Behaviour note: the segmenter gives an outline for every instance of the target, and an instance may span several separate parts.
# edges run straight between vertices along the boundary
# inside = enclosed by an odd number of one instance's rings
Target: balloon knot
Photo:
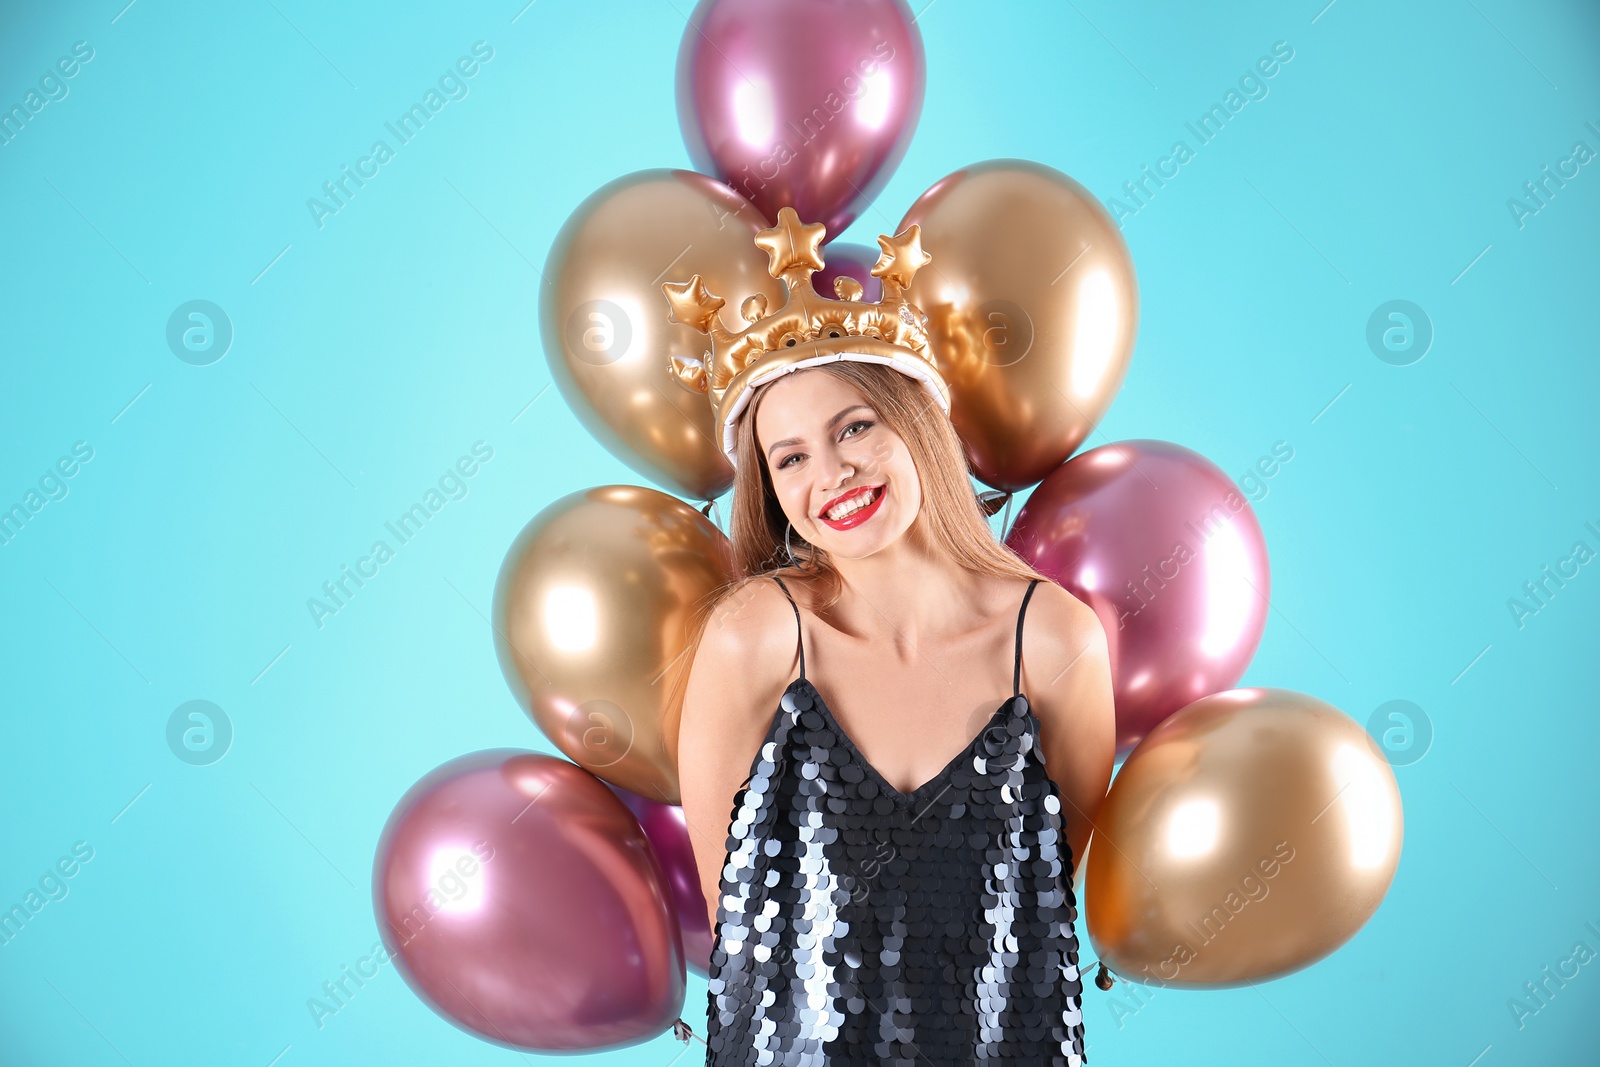
[[[975,494],[976,500],[986,516],[991,517],[997,513],[1004,507],[1008,506],[1011,501],[1013,494],[1007,491],[991,489]]]
[[[1098,965],[1098,969],[1095,979],[1095,984],[1103,991],[1109,991],[1112,987],[1115,980],[1102,960]]]
[[[687,1045],[692,1037],[694,1036],[692,1028],[680,1017],[674,1021],[672,1029],[675,1038]]]

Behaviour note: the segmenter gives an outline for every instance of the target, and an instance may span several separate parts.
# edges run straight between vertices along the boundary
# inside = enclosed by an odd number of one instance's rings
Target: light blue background
[[[388,966],[319,1031],[306,1001],[377,940],[368,887],[375,842],[393,803],[424,772],[458,754],[495,746],[547,748],[502,681],[485,619],[500,558],[526,520],[568,491],[640,478],[588,437],[554,388],[538,340],[536,273],[567,213],[601,183],[639,168],[686,165],[671,87],[688,1],[384,4],[9,3],[0,19],[0,106],[11,107],[80,39],[95,56],[0,155],[0,505],[10,507],[78,440],[95,455],[0,554],[4,736],[0,906],[10,907],[78,840],[95,856],[0,954],[0,1062],[23,1065],[505,1064],[540,1059],[482,1043],[430,1013]],[[1109,200],[1280,40],[1295,56],[1125,227],[1143,299],[1138,344],[1124,389],[1090,444],[1147,436],[1184,443],[1239,477],[1281,440],[1295,450],[1255,504],[1273,559],[1273,613],[1245,683],[1301,689],[1362,720],[1391,698],[1416,702],[1436,731],[1427,757],[1397,770],[1407,815],[1404,855],[1386,903],[1350,943],[1314,967],[1256,989],[1151,994],[1086,990],[1087,1032],[1094,1064],[1594,1064],[1600,1022],[1600,963],[1590,963],[1519,1029],[1506,1002],[1600,927],[1596,698],[1600,565],[1590,563],[1519,629],[1506,602],[1600,526],[1594,428],[1600,163],[1590,163],[1520,228],[1506,202],[1581,140],[1600,150],[1600,18],[1593,4],[1458,0],[1418,3],[1036,4],[938,0],[921,14],[930,81],[919,131],[888,189],[842,239],[870,243],[932,182],[967,162],[1012,155],[1055,165]],[[478,39],[495,50],[469,87],[320,230],[304,205]],[[304,604],[479,439],[494,459],[320,631]],[[173,758],[163,734],[172,709],[193,698],[219,703],[236,729],[226,758],[198,769]],[[164,340],[169,314],[197,297],[224,307],[236,333],[225,359],[201,368],[176,360]],[[1393,298],[1424,307],[1437,334],[1425,359],[1401,368],[1377,359],[1364,340],[1368,315]],[[666,1067],[683,1049],[669,1035],[592,1062]],[[703,1034],[705,984],[691,977],[684,1015]]]

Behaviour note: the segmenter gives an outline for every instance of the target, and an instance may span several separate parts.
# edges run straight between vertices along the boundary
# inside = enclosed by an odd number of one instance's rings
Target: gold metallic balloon
[[[916,277],[907,297],[930,317],[929,331],[953,399],[951,419],[965,445],[975,476],[995,488],[1016,491],[1037,483],[1069,457],[1101,419],[1123,382],[1133,349],[1138,316],[1137,286],[1130,255],[1115,223],[1093,195],[1064,173],[1030,161],[1003,159],[976,164],[949,175],[929,189],[906,213],[900,228],[919,223],[923,248],[933,259]]]
[[[1282,688],[1242,688],[1207,696],[1184,707],[1155,728],[1127,757],[1101,808],[1088,859],[1084,903],[1088,933],[1099,959],[1120,977],[1147,984],[1219,989],[1280,977],[1325,957],[1354,935],[1380,905],[1397,869],[1403,834],[1402,802],[1391,766],[1361,725],[1320,699]]]
[[[732,468],[718,446],[705,396],[682,387],[670,374],[671,358],[698,359],[710,348],[705,337],[689,327],[668,321],[660,284],[699,273],[715,290],[740,300],[761,293],[774,304],[782,302],[782,284],[772,277],[753,237],[769,224],[754,207],[719,181],[693,172],[661,169],[637,172],[609,182],[579,205],[556,236],[546,264],[540,304],[541,331],[551,371],[566,401],[586,427],[606,448],[641,474],[690,498],[710,501],[732,485]]]
[[[561,752],[600,778],[644,798],[672,805],[680,802],[675,757],[676,713],[665,706],[673,669],[682,669],[692,623],[733,576],[735,566],[727,539],[703,514],[680,500],[646,487],[610,485],[572,493],[548,505],[521,531],[504,559],[496,584],[493,613],[496,647],[501,667],[520,704]]]

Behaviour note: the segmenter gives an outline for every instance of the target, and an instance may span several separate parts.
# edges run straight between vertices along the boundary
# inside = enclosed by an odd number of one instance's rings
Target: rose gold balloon
[[[1259,645],[1268,614],[1270,569],[1263,533],[1248,501],[1229,476],[1200,454],[1169,441],[1135,440],[1108,444],[1071,458],[1034,489],[1006,537],[1009,547],[1096,611],[1108,637],[1116,705],[1118,753],[1130,750],[1160,721],[1198,698],[1236,685]]]
[[[665,707],[672,670],[688,669],[683,656],[695,616],[732,577],[734,565],[727,539],[700,511],[673,497],[645,487],[610,485],[572,493],[548,505],[520,532],[501,566],[494,595],[495,642],[502,671],[523,707],[560,751],[599,777],[645,798],[672,805],[680,802],[675,755],[678,710]]]
[[[1393,880],[1402,845],[1403,815],[1398,787],[1389,763],[1362,726],[1320,699],[1286,689],[1245,687],[1207,696],[1185,707],[1157,727],[1127,758],[1102,805],[1087,864],[1085,907],[1087,928],[1097,956],[1120,977],[1146,984],[1220,989],[1283,976],[1327,956],[1354,935],[1376,910]]]
[[[768,223],[752,205],[713,178],[686,171],[661,169],[637,172],[609,182],[579,205],[556,236],[546,264],[540,302],[541,329],[547,360],[564,398],[588,430],[613,454],[641,474],[690,498],[709,500],[724,493],[732,483],[732,469],[715,442],[705,396],[685,390],[668,374],[672,355],[695,360],[709,347],[703,334],[669,321],[662,304],[661,280],[700,274],[719,294],[765,295],[774,306],[782,301],[782,289],[752,239]]]
[[[459,757],[430,772],[404,795],[383,830],[374,864],[374,904],[384,944],[408,984],[434,1010],[463,1029],[502,1046],[541,1051],[601,1050],[634,1044],[660,1034],[682,1011],[686,979],[681,940],[659,869],[635,817],[600,781],[569,762],[531,752],[499,749]]]
[[[718,175],[775,221],[780,207],[791,206],[808,222],[822,222],[830,233],[841,233],[885,185],[910,143],[924,99],[927,63],[915,16],[905,0],[701,0],[689,17],[679,49],[677,80],[679,120],[690,155],[698,169]]]
[[[929,332],[953,397],[951,416],[977,478],[994,487],[1014,492],[1036,483],[1073,453],[1105,413],[1123,383],[1134,344],[1138,315],[1137,285],[1129,253],[1116,225],[1095,197],[1066,174],[1025,160],[1002,159],[976,164],[953,173],[930,188],[907,212],[899,228],[920,223],[923,248],[933,259],[916,277],[908,296],[929,317]]]
[[[636,817],[662,870],[663,882],[673,903],[683,942],[685,961],[689,968],[703,977],[708,977],[713,941],[707,906],[700,884],[685,815],[681,806],[656,803],[614,785],[610,787]]]

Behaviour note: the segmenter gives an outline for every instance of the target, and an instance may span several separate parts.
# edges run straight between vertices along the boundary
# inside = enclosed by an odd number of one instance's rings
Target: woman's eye
[[[869,428],[873,425],[871,421],[865,420],[859,420],[846,427],[846,436],[859,436],[859,434],[852,435],[847,432],[859,426]]]
[[[778,465],[778,469],[783,469],[790,465],[790,460],[799,458],[802,454],[798,453],[793,453],[783,459]]]

